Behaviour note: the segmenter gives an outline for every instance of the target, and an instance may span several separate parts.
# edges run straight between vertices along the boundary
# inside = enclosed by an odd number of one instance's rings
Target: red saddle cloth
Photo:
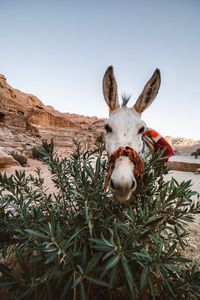
[[[147,128],[147,130],[143,132],[143,139],[146,144],[150,149],[151,150],[155,150],[162,149],[164,150],[163,154],[163,158],[164,162],[167,162],[169,158],[170,157],[174,155],[174,152],[170,144],[157,132],[153,129]]]

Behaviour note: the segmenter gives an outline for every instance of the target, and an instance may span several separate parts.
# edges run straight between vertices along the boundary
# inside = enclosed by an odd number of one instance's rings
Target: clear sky
[[[149,126],[154,128],[164,135],[200,139],[200,127],[199,123],[200,111],[200,0],[120,0],[53,0],[0,0],[0,73],[4,74],[11,85],[23,91],[34,94],[47,105],[51,105],[63,112],[77,113],[91,116],[108,117],[108,111],[102,95],[102,78],[106,69],[110,65],[114,66],[120,95],[125,92],[132,95],[131,104],[137,99],[145,84],[157,66],[161,71],[162,81],[160,91],[154,103],[143,115],[143,119]]]

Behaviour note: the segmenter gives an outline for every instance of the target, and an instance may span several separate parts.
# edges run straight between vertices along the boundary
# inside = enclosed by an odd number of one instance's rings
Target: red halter
[[[105,180],[105,187],[106,189],[108,185],[113,171],[115,166],[115,162],[118,157],[122,156],[130,157],[129,158],[134,165],[135,166],[134,171],[134,175],[136,176],[140,176],[143,174],[144,170],[144,164],[141,158],[138,154],[133,148],[127,146],[125,147],[121,147],[109,156],[109,166],[108,173]],[[153,151],[159,149],[165,149],[163,155],[163,163],[167,163],[169,157],[175,154],[173,150],[167,141],[158,133],[154,130],[153,129],[147,128],[147,130],[142,134],[144,143],[149,147],[150,151]]]
[[[142,175],[144,171],[144,164],[141,158],[136,151],[132,148],[128,146],[124,147],[121,147],[109,156],[109,166],[108,173],[105,180],[105,187],[106,189],[110,181],[111,176],[115,166],[115,162],[118,157],[123,156],[129,157],[129,158],[134,165],[135,166],[134,171],[134,175],[137,176],[137,177]]]

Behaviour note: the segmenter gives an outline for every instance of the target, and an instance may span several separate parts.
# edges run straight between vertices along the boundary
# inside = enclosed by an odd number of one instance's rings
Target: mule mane
[[[126,95],[125,92],[122,96],[122,107],[126,107],[131,97],[131,95]]]

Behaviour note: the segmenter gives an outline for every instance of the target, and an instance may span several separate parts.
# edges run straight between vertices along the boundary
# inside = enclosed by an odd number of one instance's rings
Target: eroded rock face
[[[31,146],[41,144],[41,139],[49,139],[53,138],[57,145],[65,147],[70,151],[73,143],[74,138],[82,140],[87,148],[93,144],[95,135],[103,133],[103,124],[104,120],[96,117],[86,117],[75,114],[61,113],[50,106],[46,106],[36,97],[30,94],[25,93],[13,88],[8,84],[4,75],[0,74],[0,146],[12,147],[14,148],[22,146],[25,150]]]
[[[21,165],[13,158],[14,157],[6,153],[6,151],[2,148],[0,148],[0,168],[6,168],[12,166],[17,166]]]

